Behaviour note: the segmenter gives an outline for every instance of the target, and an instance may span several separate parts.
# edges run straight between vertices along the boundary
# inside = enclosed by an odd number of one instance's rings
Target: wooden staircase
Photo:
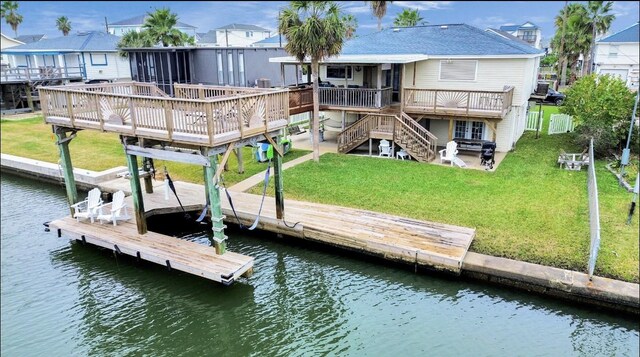
[[[338,152],[342,153],[346,153],[358,147],[371,138],[392,140],[416,160],[422,162],[428,162],[434,160],[436,156],[437,137],[425,129],[417,122],[412,118],[403,112],[400,112],[400,116],[389,114],[370,113],[338,134]]]

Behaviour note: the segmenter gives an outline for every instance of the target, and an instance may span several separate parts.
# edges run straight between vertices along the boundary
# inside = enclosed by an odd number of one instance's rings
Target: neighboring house
[[[285,36],[279,35],[280,34],[273,36],[260,41],[256,42],[251,45],[251,47],[284,47],[287,43]]]
[[[3,54],[7,54],[15,67],[22,68],[29,73],[46,73],[49,77],[55,73],[57,77],[90,80],[109,80],[130,79],[131,75],[128,60],[119,56],[116,47],[120,38],[107,33],[94,31],[81,33],[38,41],[13,47],[3,50]]]
[[[47,38],[44,34],[31,34],[29,35],[21,35],[15,38],[17,40],[23,43],[29,43],[36,42]]]
[[[441,147],[451,140],[477,145],[487,141],[496,141],[498,152],[511,150],[524,131],[529,99],[536,85],[539,62],[544,53],[526,44],[464,24],[450,24],[388,29],[352,39],[344,43],[342,54],[325,60],[320,67],[320,106],[326,117],[333,121],[342,122],[342,129],[352,123],[371,117],[370,113],[392,113],[402,121],[395,124],[395,128],[420,126],[437,138],[437,146]],[[367,138],[355,133],[350,138],[354,142],[339,141],[339,151],[346,152],[366,142]],[[299,63],[293,56],[270,59],[274,62],[298,67]],[[430,151],[428,160],[433,159],[434,148],[424,148]],[[396,142],[408,151],[409,144]],[[421,155],[415,151],[410,153],[413,157]]]
[[[271,31],[267,29],[254,25],[240,24],[233,23],[225,26],[220,27],[215,29],[215,36],[211,36],[211,38],[216,40],[215,44],[207,43],[207,45],[223,47],[248,47],[254,43],[269,38],[271,35]]]
[[[525,41],[531,45],[536,48],[541,49],[541,31],[539,27],[531,22],[526,22],[521,25],[509,25],[501,26],[500,30],[508,33],[521,39]]]
[[[198,36],[198,40],[197,44],[198,46],[207,47],[213,47],[217,45],[217,31],[215,30],[211,30],[205,33],[199,33]]]
[[[108,32],[113,35],[121,36],[128,32],[133,31],[139,32],[142,30],[145,18],[149,15],[145,14],[108,24]],[[175,28],[191,36],[197,37],[196,31],[196,27],[182,22],[178,22]]]
[[[1,59],[0,64],[2,68],[9,67],[14,67],[9,60],[9,56],[3,52],[7,48],[8,48],[20,45],[25,43],[9,37],[5,35],[0,33],[0,50],[2,50]]]
[[[277,48],[217,47],[183,47],[179,48],[139,48],[123,49],[128,52],[133,80],[144,82],[154,82],[164,91],[170,95],[174,95],[173,83],[184,83],[241,87],[268,86],[280,85],[281,65],[274,63],[270,63],[269,59],[273,57],[280,57],[287,54],[283,49]],[[296,84],[296,79],[294,68],[288,68],[285,74],[289,81],[288,84]]]
[[[639,65],[640,45],[639,41],[640,33],[639,22],[628,28],[598,40],[596,44],[595,55],[595,72],[599,74],[611,74],[617,76],[626,82],[627,86],[634,90],[638,90],[639,86]]]

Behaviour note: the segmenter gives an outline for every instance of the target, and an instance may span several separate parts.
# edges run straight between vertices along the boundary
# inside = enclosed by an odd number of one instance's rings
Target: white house
[[[488,141],[496,142],[498,152],[511,150],[524,131],[529,98],[536,85],[539,62],[544,53],[527,44],[464,24],[450,24],[387,29],[365,36],[354,38],[346,42],[340,55],[326,59],[320,67],[320,109],[330,122],[342,123],[342,129],[363,119],[370,113],[392,113],[402,119],[403,123],[414,127],[421,126],[437,138],[437,146],[442,146],[452,140],[471,145],[478,145]],[[280,57],[270,61],[291,65],[299,65],[294,57]],[[355,141],[352,146],[344,144],[345,152],[359,144]],[[362,140],[362,136],[354,135],[355,140]]]
[[[531,45],[536,48],[541,49],[541,31],[539,27],[531,22],[526,22],[521,25],[509,25],[501,26],[499,30],[507,32],[525,41]]]
[[[131,74],[128,59],[118,56],[116,45],[121,38],[104,32],[93,31],[74,34],[50,39],[46,39],[9,48],[3,50],[3,54],[10,56],[9,60],[13,67],[24,68],[30,73],[44,73],[55,74],[59,78],[78,78],[86,81],[95,80],[110,80],[131,79]]]
[[[200,37],[200,41],[197,45],[208,47],[212,46],[219,47],[248,47],[257,42],[269,38],[271,35],[271,31],[267,29],[254,25],[240,24],[233,23],[228,25],[223,26],[210,31]]]
[[[141,32],[145,19],[148,15],[145,14],[108,24],[108,32],[113,35],[121,36],[128,32],[132,31]],[[191,36],[196,37],[196,27],[182,22],[178,22],[175,28]]]
[[[3,51],[7,48],[8,48],[24,44],[24,43],[9,37],[5,35],[0,33],[0,50],[2,51],[0,64],[3,68],[6,67],[10,67],[11,65],[9,61],[9,56]]]
[[[601,39],[596,43],[595,56],[595,72],[599,74],[611,74],[617,76],[626,82],[627,86],[633,90],[638,90],[639,86],[639,67],[640,45],[639,39],[640,35],[639,22],[630,27]]]

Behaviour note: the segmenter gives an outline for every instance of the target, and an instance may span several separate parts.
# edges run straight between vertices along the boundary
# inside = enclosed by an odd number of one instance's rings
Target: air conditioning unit
[[[269,88],[271,87],[270,80],[271,79],[265,78],[261,78],[257,80],[257,84],[259,88]]]

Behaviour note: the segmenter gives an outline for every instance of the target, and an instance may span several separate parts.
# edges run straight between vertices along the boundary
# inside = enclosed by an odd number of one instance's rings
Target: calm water
[[[42,223],[68,214],[63,188],[3,175],[1,186],[1,351],[3,356],[132,355],[325,355],[390,356],[461,355],[485,356],[518,355],[560,356],[573,355],[639,355],[639,328],[637,319],[627,319],[516,291],[413,273],[402,268],[386,266],[359,258],[336,255],[310,247],[291,246],[271,237],[231,235],[229,249],[255,257],[255,275],[226,287],[150,264],[138,264],[132,259],[114,258],[113,253],[77,244],[43,231]],[[204,232],[184,237],[207,244],[208,240]]]

